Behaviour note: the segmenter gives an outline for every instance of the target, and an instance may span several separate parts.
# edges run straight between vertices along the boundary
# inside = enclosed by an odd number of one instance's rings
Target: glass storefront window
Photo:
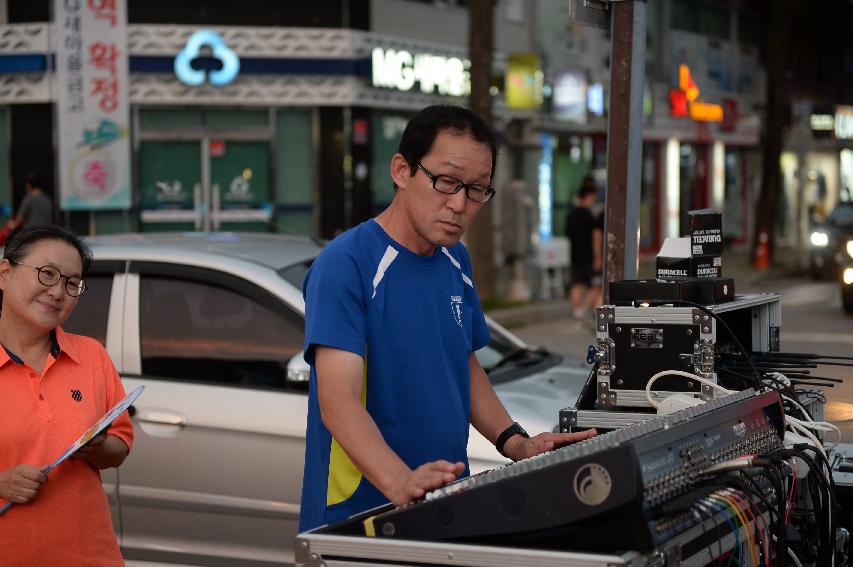
[[[557,144],[554,150],[552,173],[552,234],[558,236],[564,236],[566,232],[566,218],[572,208],[575,199],[584,177],[590,173],[592,155],[592,140],[588,137],[562,135],[557,138]]]
[[[847,149],[842,149],[840,153],[840,187],[839,200],[844,201],[848,201],[853,200],[853,150]]]
[[[741,241],[745,236],[744,231],[744,202],[743,167],[740,150],[732,149],[727,149],[725,154],[724,169],[724,177],[725,187],[723,213],[723,240]]]
[[[393,113],[378,111],[373,111],[371,115],[371,124],[370,131],[372,147],[372,169],[374,173],[371,179],[371,189],[373,197],[373,207],[375,211],[381,211],[389,205],[394,195],[393,183],[389,175],[391,160],[397,151],[402,134],[412,114],[408,113]]]
[[[657,186],[658,164],[657,158],[660,145],[656,143],[646,142],[643,147],[640,207],[639,212],[640,238],[639,245],[641,250],[652,250],[658,246],[656,229],[658,222],[658,201]]]
[[[716,37],[722,39],[729,39],[730,31],[729,13],[727,8],[691,2],[684,0],[676,0],[672,6],[672,26],[676,29]]]
[[[684,228],[684,220],[686,217],[686,211],[692,209],[693,205],[693,195],[692,188],[695,177],[696,163],[696,154],[694,146],[690,144],[681,144],[679,148],[679,185],[681,189],[680,202],[680,209],[682,212],[682,222],[679,230]]]

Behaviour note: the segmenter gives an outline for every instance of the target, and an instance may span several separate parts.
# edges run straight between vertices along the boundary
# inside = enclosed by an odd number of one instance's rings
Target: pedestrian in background
[[[15,219],[19,227],[48,225],[53,224],[53,204],[51,199],[45,194],[43,185],[39,177],[34,174],[30,174],[26,181],[26,192],[22,200]]]
[[[53,471],[49,480],[41,470],[59,456],[125,395],[121,380],[104,347],[94,339],[65,333],[61,327],[77,305],[79,295],[85,291],[85,274],[91,262],[91,252],[77,236],[57,226],[33,226],[21,228],[9,239],[0,264],[0,431],[0,508],[13,503],[0,517],[0,564],[19,566],[54,565],[123,566],[99,470],[119,466],[128,455],[134,437],[131,422],[126,412]]]
[[[567,236],[571,242],[570,251],[571,264],[570,269],[571,276],[570,303],[572,314],[576,319],[592,322],[592,312],[601,301],[603,230],[602,218],[594,214],[592,208],[596,203],[598,192],[594,179],[589,175],[584,178],[578,191],[576,203],[567,218],[566,225]]]

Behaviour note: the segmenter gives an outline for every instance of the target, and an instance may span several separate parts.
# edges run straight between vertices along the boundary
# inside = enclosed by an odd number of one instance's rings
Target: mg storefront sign
[[[375,87],[395,89],[402,91],[411,91],[417,83],[423,93],[461,97],[470,95],[470,60],[425,53],[415,53],[404,50],[398,50],[375,47],[372,52],[372,83]]]

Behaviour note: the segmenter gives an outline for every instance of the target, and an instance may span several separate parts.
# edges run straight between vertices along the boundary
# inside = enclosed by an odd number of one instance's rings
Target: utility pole
[[[756,211],[755,231],[752,237],[752,250],[756,251],[762,233],[766,234],[769,254],[771,263],[774,256],[780,196],[782,185],[780,158],[784,145],[785,131],[789,122],[790,96],[788,82],[786,75],[791,41],[788,35],[788,29],[791,7],[787,1],[768,4],[768,22],[765,36],[766,56],[766,110],[763,136],[761,141],[762,149],[762,181]]]
[[[469,46],[471,90],[469,102],[471,110],[478,114],[488,125],[492,126],[492,104],[490,90],[492,75],[492,68],[494,25],[494,0],[470,0],[469,5]],[[470,252],[478,294],[482,301],[496,297],[493,235],[491,203],[483,206],[476,221],[469,228],[467,241]]]
[[[609,282],[624,279],[636,279],[638,271],[639,225],[639,205],[642,155],[643,99],[646,61],[645,52],[646,43],[647,7],[645,0],[609,2],[611,12],[611,86],[607,146],[607,175],[603,287],[604,305],[609,302]]]

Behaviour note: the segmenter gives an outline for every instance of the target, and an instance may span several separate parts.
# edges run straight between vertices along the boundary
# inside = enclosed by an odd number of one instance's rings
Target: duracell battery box
[[[662,246],[656,260],[656,277],[659,279],[665,279],[690,277],[690,266],[691,262],[690,245],[690,237],[685,237],[675,238],[671,237],[667,237]]]
[[[666,279],[690,277],[722,277],[721,256],[696,256],[691,254],[691,237],[670,238],[670,237],[665,239],[664,243],[656,259],[656,278],[661,279]]]
[[[719,210],[707,208],[709,209],[692,210],[687,213],[690,220],[690,232],[691,256],[722,256],[723,252],[722,229],[722,216]]]
[[[690,266],[690,277],[709,278],[718,278],[722,277],[721,256],[692,256]]]

